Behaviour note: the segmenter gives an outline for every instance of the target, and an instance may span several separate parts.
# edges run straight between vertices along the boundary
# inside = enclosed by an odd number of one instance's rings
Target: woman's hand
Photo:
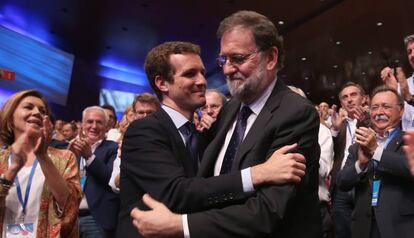
[[[38,159],[42,159],[46,157],[47,155],[47,150],[50,144],[52,136],[52,125],[48,116],[43,116],[43,126],[40,130],[36,137],[35,136],[33,137],[34,143],[34,147],[33,149],[35,154]]]

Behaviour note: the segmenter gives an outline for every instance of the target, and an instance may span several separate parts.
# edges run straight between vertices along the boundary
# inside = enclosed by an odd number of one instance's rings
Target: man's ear
[[[169,83],[159,75],[155,76],[154,82],[156,86],[163,94],[167,94],[167,93],[169,90]]]
[[[266,69],[268,70],[272,70],[276,67],[278,60],[278,49],[275,47],[271,47],[273,48],[269,49],[269,54],[268,52],[267,58]]]

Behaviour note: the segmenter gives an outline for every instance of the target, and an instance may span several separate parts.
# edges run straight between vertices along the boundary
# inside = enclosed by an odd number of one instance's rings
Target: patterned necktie
[[[198,157],[197,142],[197,138],[195,126],[192,122],[188,122],[179,128],[179,130],[183,135],[184,136],[187,153],[189,156],[191,160],[190,162],[195,172],[197,172],[198,168]]]
[[[247,122],[248,117],[250,116],[252,112],[250,108],[247,106],[243,106],[242,110],[239,112],[235,128],[231,138],[225,154],[220,172],[220,174],[224,174],[229,172],[231,169],[235,156],[240,145],[243,139],[245,133]]]

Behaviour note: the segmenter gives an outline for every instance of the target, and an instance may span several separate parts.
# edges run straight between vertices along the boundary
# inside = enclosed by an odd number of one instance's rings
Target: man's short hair
[[[414,42],[414,34],[410,35],[409,35],[404,38],[404,43],[406,48],[409,46],[407,45],[411,43]]]
[[[70,125],[72,131],[76,132],[78,128],[77,127],[76,123],[72,121],[73,122],[67,122],[63,125]]]
[[[277,29],[270,19],[265,16],[253,11],[249,11],[243,10],[244,11],[239,11],[222,20],[217,31],[218,38],[221,38],[224,33],[233,29],[239,27],[245,28],[251,30],[255,40],[256,45],[260,51],[264,51],[272,47],[276,47],[278,51],[278,69],[282,68],[284,63],[284,59],[283,38],[279,34]]]
[[[227,100],[227,99],[224,94],[220,91],[216,89],[207,89],[205,93],[207,96],[207,93],[217,93],[215,94],[219,95],[219,96],[221,100],[223,106]]]
[[[181,42],[178,41],[174,42],[167,42],[162,44],[155,47],[147,54],[144,65],[148,80],[151,86],[159,99],[162,100],[162,94],[155,84],[155,80],[156,76],[160,76],[164,80],[170,82],[172,81],[175,70],[172,66],[170,60],[170,55],[175,54],[183,54],[188,53],[200,55],[200,46],[196,45],[189,42]]]
[[[105,104],[101,106],[101,108],[110,110],[113,114],[116,118],[116,113],[114,107],[113,106],[108,104]]]
[[[374,89],[371,94],[371,100],[376,94],[384,92],[391,92],[397,97],[398,105],[400,105],[402,109],[403,107],[404,109],[404,100],[402,96],[397,92],[397,90],[386,85],[381,85],[375,88]]]
[[[153,104],[158,108],[160,107],[160,103],[157,97],[147,92],[144,92],[144,93],[136,95],[133,102],[132,107],[132,109],[135,113],[135,105],[137,102],[149,104]]]
[[[85,118],[87,112],[92,110],[96,110],[103,114],[104,116],[104,121],[105,127],[108,123],[109,117],[108,115],[102,107],[96,106],[92,106],[85,108],[82,113],[82,122],[84,122]]]
[[[343,85],[342,86],[339,91],[338,97],[340,98],[338,99],[342,99],[340,97],[342,92],[345,88],[353,86],[358,88],[359,89],[362,96],[366,95],[365,94],[365,91],[361,85],[351,81],[348,82]]]

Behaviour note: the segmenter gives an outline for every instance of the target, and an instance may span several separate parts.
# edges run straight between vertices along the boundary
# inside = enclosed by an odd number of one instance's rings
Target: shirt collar
[[[260,113],[264,106],[266,102],[270,96],[275,86],[277,79],[277,77],[266,89],[262,95],[256,100],[248,105],[254,114],[257,115]],[[244,105],[246,104],[242,104],[242,106]]]
[[[189,121],[186,117],[179,112],[163,104],[162,103],[161,108],[165,110],[165,112],[169,115],[177,129],[178,129],[183,126],[183,125]]]
[[[92,145],[91,144],[91,149],[93,153],[96,149],[96,147],[97,149],[102,142],[104,140],[102,139],[96,142]]]

